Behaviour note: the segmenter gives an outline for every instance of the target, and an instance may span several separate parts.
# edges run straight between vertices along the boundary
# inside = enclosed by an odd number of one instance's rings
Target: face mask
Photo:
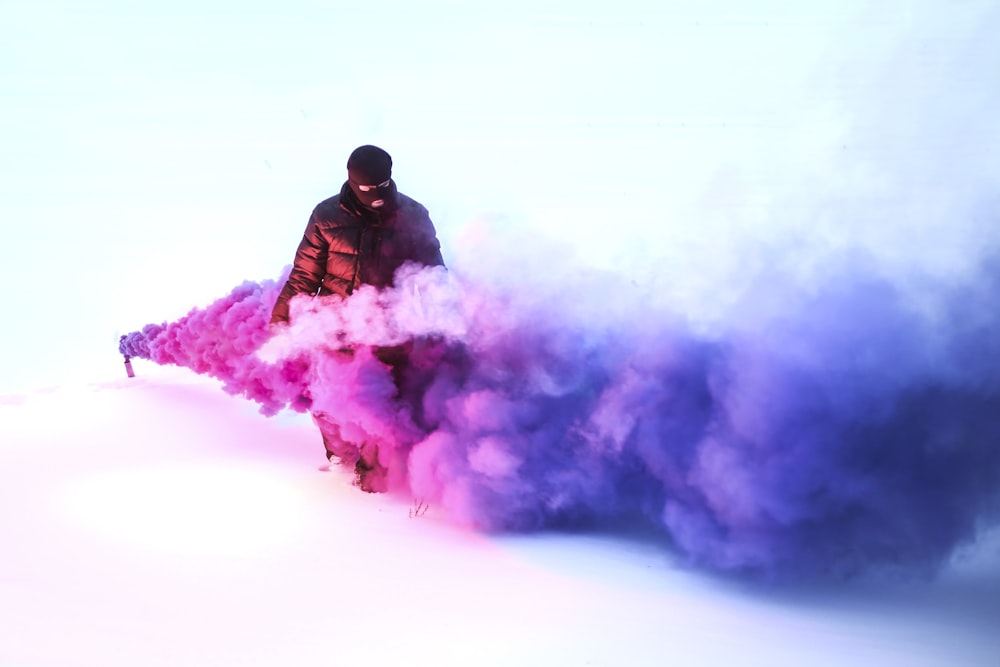
[[[386,199],[391,192],[391,179],[387,179],[382,182],[375,184],[370,184],[363,182],[358,182],[356,174],[349,174],[349,185],[356,196],[363,206],[372,209],[377,209],[384,206]]]

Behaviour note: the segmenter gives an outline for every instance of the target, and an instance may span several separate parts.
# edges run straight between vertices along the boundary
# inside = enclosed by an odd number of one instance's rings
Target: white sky
[[[921,164],[920,135],[892,143],[883,128],[908,126],[903,117],[936,118],[934,105],[951,98],[985,106],[974,94],[996,87],[967,44],[989,44],[990,2],[967,2],[945,13],[921,2],[698,2],[525,2],[237,3],[40,2],[3,4],[0,26],[0,278],[6,310],[3,386],[56,382],[81,364],[93,374],[119,335],[150,321],[169,320],[247,280],[275,277],[288,262],[313,204],[338,190],[347,153],[360,143],[380,143],[394,154],[399,187],[431,208],[450,266],[476,262],[458,247],[464,230],[483,217],[568,243],[590,262],[634,272],[682,274],[690,293],[673,296],[696,305],[734,279],[755,246],[811,227],[814,250],[850,234],[886,252],[911,230],[861,219],[845,231],[843,218],[821,228],[825,196],[869,195],[885,152],[899,165]],[[932,243],[940,264],[965,248],[950,229],[945,243]],[[869,126],[880,128],[877,146],[863,152]],[[884,183],[883,191],[925,186],[904,181]],[[960,154],[945,156],[947,167],[968,161]],[[923,238],[941,236],[931,220]],[[978,172],[997,173],[995,157]],[[969,119],[945,119],[959,128]]]
[[[819,62],[836,67],[845,34],[860,44],[856,56],[867,60],[894,49],[884,30],[906,27],[905,4],[835,3],[803,9],[796,3],[699,2],[699,9],[659,2],[573,3],[386,2],[362,5],[297,1],[278,4],[209,1],[196,3],[66,2],[4,3],[0,34],[0,121],[4,144],[0,158],[0,278],[8,314],[5,385],[58,380],[73,366],[113,345],[117,335],[150,321],[174,318],[246,279],[272,278],[288,263],[312,205],[338,190],[347,153],[359,143],[381,143],[394,155],[399,188],[429,205],[451,263],[460,262],[453,243],[471,219],[500,213],[551,236],[573,233],[591,256],[620,263],[634,245],[691,233],[684,210],[703,210],[704,184],[711,174],[754,162],[753,178],[770,179],[763,159],[799,117],[837,101],[842,92],[825,80]],[[952,32],[967,29],[961,16]]]
[[[452,266],[470,265],[462,236],[480,220],[565,241],[587,262],[648,275],[687,276],[691,304],[731,278],[753,252],[792,236],[810,252],[854,240],[878,249],[888,264],[947,274],[975,244],[993,244],[995,231],[947,228],[942,217],[878,220],[859,215],[856,227],[824,218],[828,200],[854,194],[866,202],[930,183],[946,168],[952,185],[989,190],[1000,171],[994,133],[973,146],[927,142],[919,131],[938,122],[990,129],[998,69],[977,58],[999,23],[991,2],[814,2],[536,2],[170,2],[0,0],[0,295],[5,310],[0,361],[3,567],[0,571],[0,664],[325,664],[326,651],[356,658],[370,646],[378,665],[416,656],[414,664],[668,664],[803,665],[782,643],[790,636],[810,653],[809,664],[985,665],[1000,649],[991,629],[997,621],[995,547],[941,584],[769,598],[678,573],[660,551],[574,539],[488,540],[406,520],[405,508],[354,494],[314,472],[315,432],[303,420],[266,421],[206,384],[145,368],[143,385],[122,385],[117,336],[208,303],[245,279],[274,278],[290,260],[312,205],[339,190],[347,153],[362,142],[382,145],[393,154],[399,188],[429,206]],[[383,566],[396,586],[365,602],[364,568]],[[356,537],[358,554],[321,559]],[[897,155],[899,174],[878,171],[886,155]],[[969,116],[938,113],[956,100]],[[179,487],[188,494],[166,507],[163,498]]]

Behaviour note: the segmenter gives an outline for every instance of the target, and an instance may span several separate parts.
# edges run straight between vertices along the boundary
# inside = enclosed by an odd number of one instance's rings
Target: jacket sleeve
[[[444,262],[440,247],[440,243],[436,236],[436,231],[427,211],[423,209],[423,232],[420,236],[421,242],[418,252],[419,256],[418,260],[422,263],[429,266],[444,266]]]
[[[271,314],[271,323],[289,322],[289,302],[295,295],[305,293],[313,294],[319,290],[325,273],[329,244],[318,229],[315,211],[310,219],[296,252],[292,270],[276,301]]]

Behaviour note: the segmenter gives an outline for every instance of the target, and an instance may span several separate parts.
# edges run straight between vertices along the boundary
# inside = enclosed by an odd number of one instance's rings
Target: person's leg
[[[360,457],[359,449],[356,445],[343,441],[340,436],[340,431],[338,427],[325,419],[324,413],[312,413],[313,420],[319,429],[321,434],[327,458],[332,463],[339,463],[349,468],[355,465]]]
[[[402,391],[405,378],[406,368],[408,364],[412,345],[410,342],[394,346],[374,347],[372,350],[374,356],[381,362],[389,367],[392,378],[396,386],[398,391]]]
[[[379,450],[377,444],[370,442],[361,444],[360,455],[355,465],[355,484],[365,492],[374,493],[379,493],[387,491],[387,470],[379,460]]]
[[[367,441],[352,449],[353,458],[349,460],[339,454],[336,445],[327,444],[328,433],[324,433],[324,439],[328,452],[332,450],[343,463],[353,465],[355,473],[355,484],[364,491],[371,493],[385,492],[387,488],[387,469],[379,458],[379,448],[376,442]],[[372,347],[372,353],[377,359],[388,367],[397,390],[397,396],[402,396],[407,370],[411,343],[406,343],[396,346]]]
[[[339,428],[325,419],[323,413],[313,413],[312,417],[320,430],[329,464],[321,468],[328,471],[332,465],[339,464],[348,469],[353,469],[355,474],[354,484],[367,493],[381,493],[387,490],[387,471],[379,459],[379,449],[376,443],[366,442],[357,445],[341,440]]]

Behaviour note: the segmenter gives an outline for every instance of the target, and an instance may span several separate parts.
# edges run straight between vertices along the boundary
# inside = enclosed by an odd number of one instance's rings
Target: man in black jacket
[[[360,284],[370,284],[378,288],[390,286],[397,269],[407,261],[432,266],[443,265],[439,242],[427,211],[421,204],[397,191],[395,182],[391,178],[392,161],[388,153],[378,147],[368,145],[357,148],[347,162],[348,179],[343,185],[340,193],[318,204],[313,212],[297,250],[292,271],[279,296],[272,312],[271,323],[287,322],[289,317],[288,301],[298,293],[349,296]]]
[[[367,144],[353,151],[347,163],[348,178],[338,194],[318,204],[312,214],[296,253],[292,270],[272,309],[271,324],[287,323],[289,319],[289,300],[299,294],[348,296],[360,285],[369,284],[379,288],[391,286],[397,269],[409,261],[433,267],[444,264],[433,224],[425,207],[398,191],[391,177],[392,160],[387,151]],[[352,444],[341,441],[338,427],[325,419],[323,414],[314,412],[313,417],[321,431],[329,460],[355,466],[357,484],[366,491],[385,491],[385,471],[378,459],[377,443]],[[375,355],[392,369],[394,380],[400,385],[408,360],[408,345],[374,349]]]

